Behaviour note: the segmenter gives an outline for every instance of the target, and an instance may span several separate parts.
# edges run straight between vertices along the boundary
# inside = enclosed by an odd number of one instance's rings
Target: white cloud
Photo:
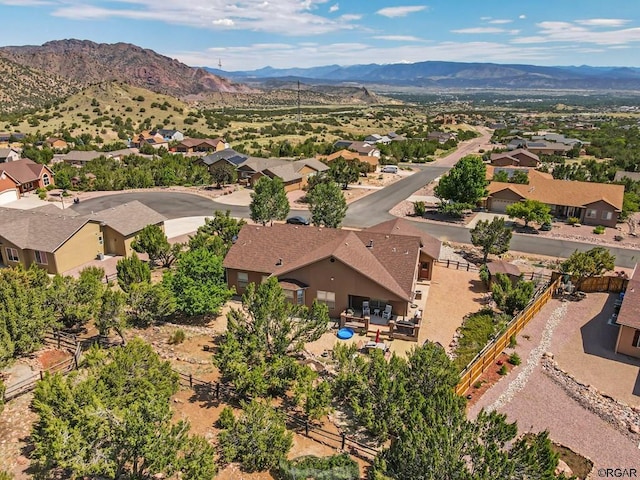
[[[329,8],[329,12],[331,13],[335,12],[339,10],[339,5],[340,4],[336,3]]]
[[[539,29],[536,35],[532,36],[515,38],[512,42],[519,44],[554,43],[572,43],[575,45],[594,44],[601,45],[613,45],[640,42],[640,28],[615,29],[603,30],[597,27],[601,25],[582,25],[577,23],[553,21],[546,21],[536,24]]]
[[[507,32],[504,29],[495,27],[474,27],[472,28],[467,28],[463,29],[451,30],[452,33],[465,34],[494,34]]]
[[[521,19],[525,19],[527,18],[526,15],[522,14],[517,18]]]
[[[50,0],[0,0],[0,5],[15,6],[29,7],[34,6],[41,6],[50,5],[54,3]]]
[[[215,65],[220,57],[228,71],[262,68],[267,64],[275,68],[308,67],[333,64],[350,65],[380,62],[381,58],[395,58],[409,63],[433,60],[470,62],[477,61],[479,57],[488,62],[554,63],[572,50],[561,46],[553,49],[542,47],[528,47],[490,42],[444,42],[426,45],[422,42],[414,44],[395,44],[384,46],[362,43],[326,43],[311,45],[298,43],[292,44],[261,44],[233,47],[218,47],[209,49],[203,52],[192,51],[172,52],[161,52],[191,65]]]
[[[121,0],[115,1],[99,0],[83,3],[67,0],[49,0],[54,7],[52,15],[76,20],[95,20],[113,18],[160,21],[166,23],[213,29],[231,29],[273,33],[292,36],[317,35],[360,28],[355,22],[362,17],[354,15],[344,15],[335,19],[318,14],[318,6],[327,2],[327,0],[280,0],[276,1],[248,0],[230,4],[227,0],[168,0],[160,6],[156,0]],[[11,1],[16,0],[0,0],[0,3]],[[42,0],[25,0],[29,2]]]
[[[631,20],[620,19],[596,18],[592,19],[576,20],[576,23],[586,26],[609,27],[620,27],[629,23]]]
[[[495,19],[487,21],[490,24],[505,24],[512,23],[512,20],[508,19]]]
[[[428,7],[424,6],[399,6],[395,7],[388,7],[380,9],[376,13],[383,16],[390,18],[403,17],[408,15],[414,13],[425,10]]]
[[[400,41],[419,42],[424,41],[424,40],[418,37],[407,35],[382,35],[378,36],[375,36],[372,38],[391,41]]]
[[[234,21],[231,19],[225,18],[223,19],[217,19],[212,21],[212,25],[217,25],[231,27],[234,25]]]

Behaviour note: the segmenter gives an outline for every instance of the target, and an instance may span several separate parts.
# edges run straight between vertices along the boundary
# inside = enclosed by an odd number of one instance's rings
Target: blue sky
[[[519,2],[502,0],[435,0],[426,2],[381,0],[6,0],[0,0],[0,45],[40,44],[50,40],[76,38],[108,43],[129,42],[180,60],[190,65],[217,66],[219,59],[224,70],[254,69],[269,66],[280,68],[304,67],[334,64],[396,63],[435,60],[471,62],[526,63],[542,65],[640,66],[640,2],[633,0],[524,0]]]

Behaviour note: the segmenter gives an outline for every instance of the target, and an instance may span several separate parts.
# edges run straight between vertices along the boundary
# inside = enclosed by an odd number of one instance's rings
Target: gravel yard
[[[580,336],[580,327],[592,318],[592,313],[603,300],[596,294],[591,294],[582,302],[563,302],[552,299],[517,337],[518,344],[515,349],[523,360],[522,365],[515,367],[509,375],[503,378],[483,395],[469,410],[469,415],[474,418],[481,408],[496,408],[499,412],[507,414],[509,420],[517,422],[521,432],[548,430],[552,439],[593,460],[596,468],[638,468],[638,444],[640,438],[633,440],[626,429],[607,422],[591,409],[587,409],[571,397],[563,387],[542,370],[539,362],[545,352],[561,352],[569,345],[576,334]],[[581,375],[589,372],[589,355],[574,351],[578,356],[574,364],[581,367],[573,373],[577,380],[584,381]],[[601,382],[617,382],[616,369],[621,365],[613,360],[609,360],[610,375],[601,378]]]

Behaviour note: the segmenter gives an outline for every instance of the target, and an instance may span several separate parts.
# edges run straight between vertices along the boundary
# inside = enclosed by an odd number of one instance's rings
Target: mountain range
[[[550,67],[521,64],[470,63],[434,61],[426,61],[417,63],[373,64],[347,66],[331,65],[307,68],[278,69],[267,67],[256,70],[229,72],[213,68],[206,68],[209,72],[241,82],[261,83],[267,80],[279,79],[298,80],[306,82],[371,84],[431,88],[540,89],[621,90],[640,90],[640,68],[620,67],[564,66]]]

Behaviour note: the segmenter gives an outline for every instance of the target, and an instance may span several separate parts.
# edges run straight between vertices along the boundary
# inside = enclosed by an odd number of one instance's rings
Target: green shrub
[[[279,465],[279,478],[283,480],[356,480],[360,478],[358,465],[348,454],[345,453],[328,457],[305,456],[296,458],[290,461],[286,460],[281,461]]]
[[[0,379],[0,413],[1,413],[4,407],[4,396],[6,388],[6,387],[2,379]]]
[[[473,385],[474,388],[477,389],[481,388],[483,386],[484,382],[485,381],[476,381]]]
[[[38,196],[40,200],[44,200],[46,199],[48,195],[46,190],[38,192]]]
[[[479,272],[479,277],[485,286],[489,286],[490,274],[488,268],[486,264],[484,264],[480,267]]]
[[[168,342],[171,344],[180,344],[184,342],[186,338],[186,335],[183,329],[177,329],[170,337]]]
[[[514,347],[518,345],[517,340],[515,335],[513,335],[510,337],[509,344],[509,348],[516,348]]]
[[[226,406],[221,412],[218,420],[218,424],[219,428],[224,429],[230,429],[234,426],[235,422],[235,418],[232,407]]]
[[[580,221],[580,219],[576,217],[570,217],[567,219],[567,223],[570,225],[574,225],[579,223]]]
[[[511,354],[508,360],[510,364],[516,366],[521,364],[521,360],[520,356],[516,353],[515,352]]]
[[[498,371],[499,375],[503,376],[507,374],[508,372],[507,366],[504,364],[503,364]]]
[[[605,233],[605,227],[601,225],[599,225],[593,229],[593,233],[600,235]]]
[[[14,475],[9,472],[5,471],[0,471],[0,480],[12,480],[14,479]]]
[[[424,216],[426,209],[425,202],[421,201],[417,201],[413,203],[414,211],[414,215],[420,217]]]

